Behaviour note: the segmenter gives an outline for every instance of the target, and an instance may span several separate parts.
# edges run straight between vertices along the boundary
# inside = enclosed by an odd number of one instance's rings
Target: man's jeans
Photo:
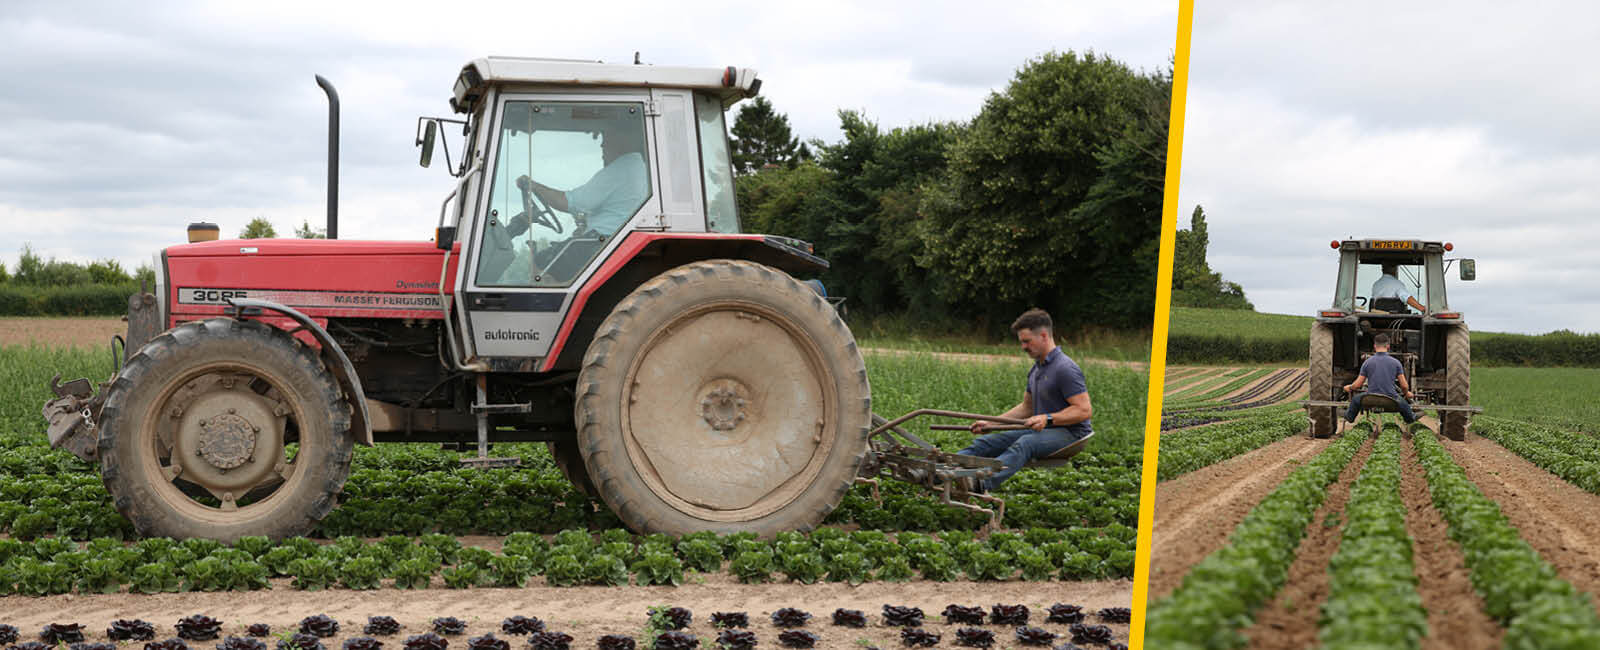
[[[1065,427],[1054,427],[1036,431],[1029,429],[988,433],[975,438],[973,443],[958,453],[998,459],[1005,465],[1001,470],[983,482],[985,491],[992,491],[1022,468],[1030,460],[1046,457],[1077,441],[1080,437]]]
[[[1345,421],[1353,423],[1358,415],[1362,411],[1360,405],[1362,396],[1367,392],[1359,392],[1353,395],[1345,416]],[[1399,397],[1387,396],[1392,398],[1397,406],[1400,413],[1407,424],[1415,422],[1416,418],[1407,400]]]

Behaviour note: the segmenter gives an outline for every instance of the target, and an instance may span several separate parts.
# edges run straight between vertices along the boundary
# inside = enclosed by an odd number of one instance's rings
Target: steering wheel
[[[551,229],[558,234],[563,233],[563,228],[560,222],[548,205],[535,197],[533,190],[533,182],[525,175],[518,178],[516,183],[520,191],[523,205],[523,214],[528,215],[531,223],[541,225]]]

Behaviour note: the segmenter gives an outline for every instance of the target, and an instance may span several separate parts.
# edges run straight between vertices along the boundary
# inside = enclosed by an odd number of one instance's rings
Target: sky
[[[1589,3],[1437,3],[1303,3],[1201,3],[1195,10],[1177,225],[1186,229],[1196,204],[1204,207],[1209,229],[1209,263],[1227,280],[1240,283],[1258,311],[1307,315],[1331,303],[1338,259],[1328,242],[1349,237],[1445,240],[1455,244],[1454,256],[1477,260],[1477,281],[1448,283],[1449,302],[1476,330],[1537,333],[1560,329],[1600,332],[1600,180],[1600,76],[1592,72],[1592,46],[1600,40],[1600,6]]]
[[[0,15],[0,80],[0,262],[13,269],[25,243],[43,256],[79,262],[112,258],[130,270],[151,261],[160,248],[184,241],[187,223],[203,220],[218,223],[225,237],[236,235],[251,218],[265,217],[285,236],[303,222],[325,223],[326,100],[312,78],[319,73],[336,85],[341,101],[340,238],[426,240],[432,236],[440,202],[454,186],[442,163],[422,170],[414,143],[417,116],[451,116],[446,102],[459,69],[471,59],[490,55],[577,58],[627,64],[638,51],[646,64],[755,67],[763,80],[762,93],[789,118],[797,136],[837,142],[839,109],[858,109],[885,129],[929,122],[970,119],[1029,59],[1049,51],[1097,51],[1141,70],[1165,69],[1175,50],[1177,3],[1173,2],[1007,2],[978,8],[970,2],[652,3],[477,3],[313,2],[89,3],[10,1]]]

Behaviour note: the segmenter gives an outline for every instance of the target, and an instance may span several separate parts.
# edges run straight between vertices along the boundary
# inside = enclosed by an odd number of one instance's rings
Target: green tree
[[[991,94],[978,116],[951,145],[945,177],[924,189],[919,228],[925,247],[917,257],[944,299],[997,328],[1029,305],[1048,308],[1062,326],[1150,327],[1154,306],[1154,254],[1160,219],[1161,184],[1150,187],[1142,180],[1150,166],[1165,170],[1165,146],[1151,147],[1149,142],[1166,126],[1144,105],[1153,99],[1168,100],[1160,86],[1171,81],[1164,74],[1142,75],[1107,56],[1050,52],[1024,65],[1003,92]]]
[[[86,269],[93,283],[102,284],[127,284],[132,282],[133,278],[123,269],[117,260],[105,259],[90,264]]]
[[[753,173],[764,168],[768,165],[791,166],[799,160],[799,153],[809,154],[792,134],[787,116],[776,111],[765,97],[758,97],[742,105],[731,128],[733,153],[732,160],[735,170],[741,175]]]
[[[262,217],[257,217],[249,222],[241,231],[239,237],[241,239],[268,238],[274,238],[277,236],[275,230],[269,221]]]
[[[302,225],[295,228],[295,237],[303,239],[326,239],[326,228],[312,228],[307,220],[303,220]]]
[[[137,283],[149,290],[153,291],[155,287],[155,273],[153,267],[148,264],[141,264],[135,271],[133,275],[133,282]]]
[[[1191,216],[1189,230],[1177,230],[1175,240],[1172,302],[1175,306],[1220,308],[1253,310],[1253,305],[1246,299],[1243,288],[1236,283],[1224,281],[1220,273],[1212,271],[1206,259],[1209,238],[1203,208],[1197,205]]]
[[[92,279],[88,269],[75,263],[58,261],[53,258],[45,259],[33,251],[30,244],[24,243],[14,280],[17,284],[42,287],[57,286],[77,286],[91,283]]]

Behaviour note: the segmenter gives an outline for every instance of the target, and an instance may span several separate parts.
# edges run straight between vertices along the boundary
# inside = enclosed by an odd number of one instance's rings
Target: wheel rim
[[[794,321],[764,306],[741,301],[724,301],[701,305],[674,316],[645,341],[627,373],[622,394],[622,433],[630,463],[651,491],[680,512],[708,521],[749,521],[771,514],[797,499],[818,477],[836,443],[837,388],[820,350]]]
[[[306,418],[280,381],[272,381],[270,372],[236,361],[199,366],[164,385],[140,425],[139,465],[159,498],[186,517],[217,524],[238,524],[256,520],[282,504],[301,481],[296,456],[288,445],[301,443],[297,424]]]

